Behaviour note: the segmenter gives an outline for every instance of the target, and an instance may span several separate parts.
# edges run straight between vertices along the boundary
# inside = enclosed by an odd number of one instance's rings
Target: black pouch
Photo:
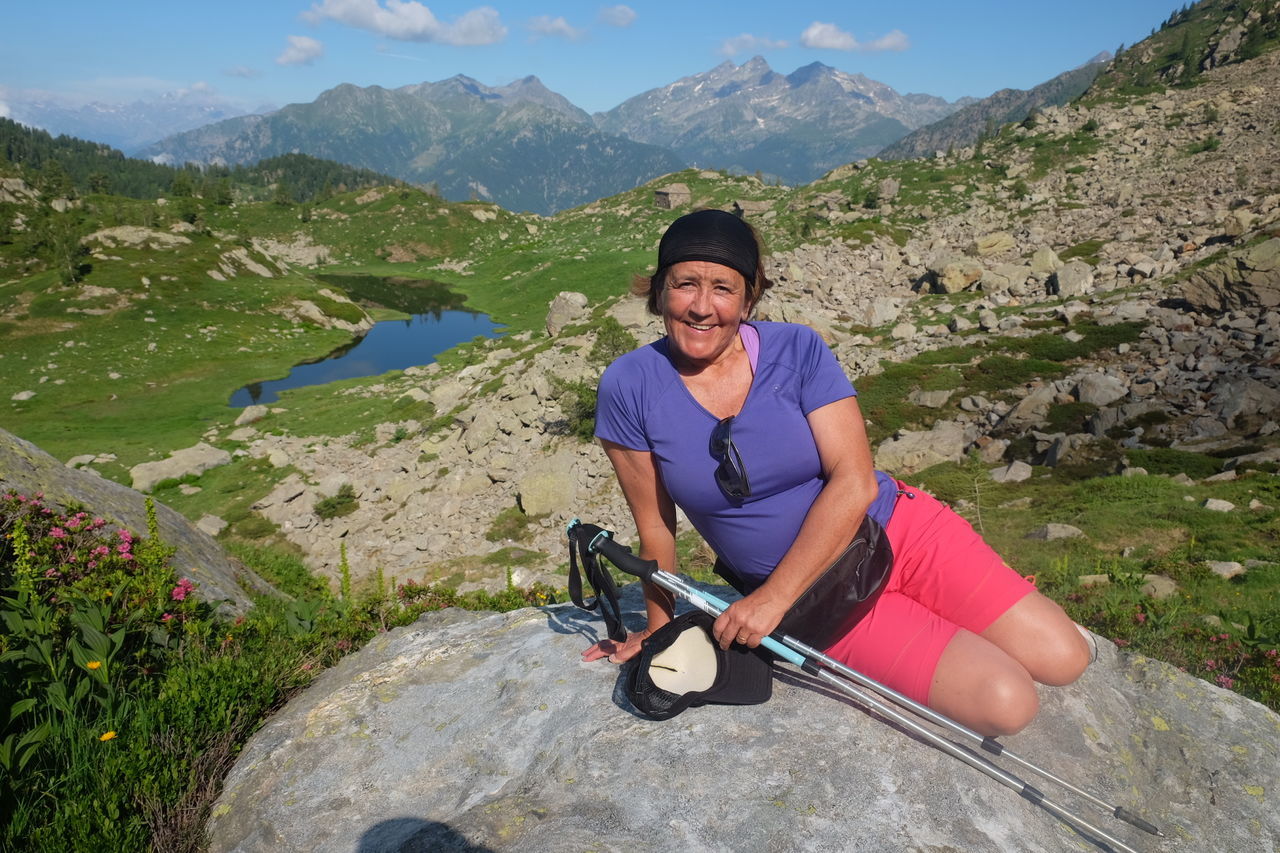
[[[818,650],[826,649],[850,631],[873,607],[883,589],[892,569],[893,557],[889,541],[882,526],[867,515],[849,545],[797,600],[776,629],[779,633],[788,635]],[[714,571],[744,595],[754,591],[742,582],[723,561],[718,559]]]

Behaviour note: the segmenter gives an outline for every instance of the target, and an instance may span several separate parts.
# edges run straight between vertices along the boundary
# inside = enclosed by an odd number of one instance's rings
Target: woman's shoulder
[[[651,343],[630,351],[618,357],[608,365],[601,378],[601,386],[627,384],[645,384],[663,380],[673,373],[667,352],[665,339],[660,339]]]
[[[803,324],[767,321],[752,322],[759,333],[761,341],[761,352],[776,360],[788,361],[796,357],[814,357],[815,353],[827,350],[826,343],[818,332],[811,327]]]

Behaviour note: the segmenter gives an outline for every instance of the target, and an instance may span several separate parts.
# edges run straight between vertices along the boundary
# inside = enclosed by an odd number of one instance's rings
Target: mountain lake
[[[247,384],[230,397],[229,406],[237,407],[274,402],[282,390],[324,384],[343,379],[373,376],[390,371],[433,362],[437,354],[478,336],[496,337],[498,326],[486,315],[463,308],[465,297],[449,290],[447,285],[430,280],[356,275],[320,275],[320,280],[347,293],[350,298],[366,307],[379,306],[410,314],[408,318],[377,322],[365,335],[316,361],[297,364],[285,378]]]

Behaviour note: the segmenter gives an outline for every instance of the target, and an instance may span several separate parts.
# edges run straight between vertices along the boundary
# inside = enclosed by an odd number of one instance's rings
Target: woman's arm
[[[737,640],[753,647],[774,630],[796,600],[848,544],[875,496],[878,488],[864,421],[855,397],[848,397],[813,410],[807,419],[818,449],[825,484],[806,516],[797,537],[769,578],[753,593],[730,606],[715,622],[713,634],[724,649]]]
[[[639,451],[602,439],[602,444],[615,472],[630,509],[640,538],[639,555],[642,559],[655,560],[663,571],[674,572],[676,567],[675,529],[676,525],[675,505],[661,481],[653,454],[647,451]],[[674,600],[670,593],[648,583],[643,585],[648,623],[645,631],[629,633],[626,641],[620,645],[608,639],[598,642],[583,653],[583,660],[590,661],[607,656],[614,662],[624,662],[639,652],[641,641],[670,620],[674,612]]]

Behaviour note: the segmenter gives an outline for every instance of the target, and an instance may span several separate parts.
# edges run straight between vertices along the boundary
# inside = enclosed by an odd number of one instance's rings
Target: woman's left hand
[[[759,646],[762,640],[774,631],[785,615],[789,605],[778,601],[769,596],[761,589],[732,604],[722,612],[713,625],[712,633],[721,648],[727,650],[732,643],[737,642],[752,648]]]

